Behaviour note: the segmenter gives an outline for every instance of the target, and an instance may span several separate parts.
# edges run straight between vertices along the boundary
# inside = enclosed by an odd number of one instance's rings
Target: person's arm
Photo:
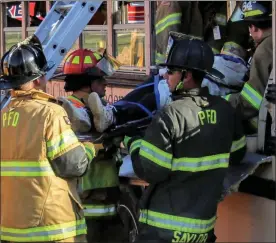
[[[79,177],[83,175],[86,171],[90,163],[95,156],[95,149],[92,143],[87,143],[81,144],[72,129],[71,130],[70,122],[64,109],[60,107],[57,111],[53,111],[49,114],[46,126],[45,135],[47,156],[56,175],[60,177],[66,178]]]
[[[169,175],[171,171],[173,154],[172,156],[172,149],[171,140],[173,136],[173,129],[174,129],[172,121],[165,111],[165,109],[156,115],[146,131],[143,139],[139,138],[132,138],[127,142],[127,146],[132,159],[133,167],[135,172],[138,177],[145,180],[150,183],[156,183],[165,180]]]
[[[155,25],[156,43],[156,49],[155,56],[156,64],[164,63],[165,61],[165,56],[167,48],[168,43],[169,33],[171,31],[180,32],[181,28],[181,24],[182,14],[181,9],[179,5],[180,4],[176,2],[164,1],[164,3],[161,3],[158,10],[157,11],[157,17]]]
[[[243,130],[243,126],[241,120],[241,118],[238,112],[235,112],[234,115],[235,122],[234,125],[234,129],[233,140],[230,153],[230,157],[229,164],[232,165],[239,165],[242,160],[246,152],[246,138]]]
[[[250,76],[249,80],[245,84],[241,92],[234,94],[229,94],[224,98],[229,101],[233,107],[239,109],[241,113],[243,120],[247,120],[254,117],[258,116],[258,113],[260,108],[264,93],[269,77],[271,71],[272,57],[271,51],[271,47],[262,45],[260,50],[257,48],[255,53],[252,59],[252,62],[250,70]]]

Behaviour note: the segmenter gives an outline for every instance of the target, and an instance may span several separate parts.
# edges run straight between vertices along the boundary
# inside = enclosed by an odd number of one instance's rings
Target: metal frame
[[[274,69],[273,76],[273,83],[276,84],[276,2],[274,1],[272,1],[272,35],[273,43],[272,41],[273,47],[273,71]],[[273,106],[272,113],[272,121],[271,134],[272,136],[276,136],[276,105],[271,105]],[[273,156],[272,163],[272,168],[273,172],[272,173],[274,182],[276,178],[276,160],[275,156]]]

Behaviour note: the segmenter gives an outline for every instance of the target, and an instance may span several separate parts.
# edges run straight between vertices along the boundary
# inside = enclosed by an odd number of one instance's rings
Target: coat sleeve
[[[252,62],[250,70],[250,76],[249,80],[245,84],[241,92],[239,93],[227,95],[225,98],[230,102],[232,106],[240,110],[243,120],[247,120],[252,118],[258,116],[259,111],[265,90],[268,81],[272,66],[272,46],[270,44],[269,39],[267,42],[263,43],[257,48],[255,53],[252,59]]]
[[[180,32],[181,30],[181,24],[182,14],[181,9],[178,2],[171,2],[169,3],[161,4],[158,9],[157,11],[155,25],[156,43],[156,47],[155,58],[156,64],[164,63],[165,61],[165,56],[168,42],[169,34],[170,31]]]
[[[234,132],[233,136],[231,149],[230,154],[230,159],[229,164],[231,165],[235,165],[240,164],[246,152],[246,138],[244,133],[240,115],[239,115],[238,111],[235,111],[234,116],[235,121],[234,122]]]
[[[61,107],[54,111],[49,114],[48,119],[46,126],[45,135],[47,156],[51,164],[53,169],[57,176],[65,178],[69,178],[82,176],[86,171],[95,154],[94,146],[90,143],[81,144],[75,134],[71,128],[70,122],[64,109]]]
[[[173,159],[171,141],[172,137],[173,125],[172,121],[168,115],[164,111],[160,111],[155,117],[152,122],[146,130],[145,135],[143,139],[137,139],[129,142],[130,147],[129,151],[131,156],[132,161],[134,170],[136,174],[139,178],[143,179],[150,183],[156,183],[165,180],[169,175],[171,170],[172,164],[172,157]]]

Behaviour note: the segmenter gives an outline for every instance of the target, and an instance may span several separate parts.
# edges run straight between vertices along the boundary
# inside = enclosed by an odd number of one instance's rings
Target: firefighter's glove
[[[90,162],[98,155],[99,150],[104,149],[102,144],[94,144],[90,142],[83,142],[84,148],[85,146],[86,154]]]
[[[271,155],[275,155],[276,153],[276,137],[274,136],[275,137],[270,137],[266,143],[266,146],[265,153]]]
[[[269,84],[267,90],[266,96],[265,96],[268,101],[274,104],[276,104],[276,84]]]

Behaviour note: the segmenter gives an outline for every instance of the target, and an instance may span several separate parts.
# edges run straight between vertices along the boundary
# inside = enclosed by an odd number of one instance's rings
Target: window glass
[[[144,67],[145,65],[145,35],[144,30],[140,30],[136,29],[137,30],[117,30],[115,33],[115,42],[116,44],[115,48],[116,58],[123,64],[127,66],[131,66]]]
[[[144,1],[113,1],[113,13],[114,23],[117,24],[142,24],[145,22],[144,9]]]
[[[92,50],[96,50],[100,48],[106,48],[107,44],[107,33],[102,31],[83,31],[83,48],[92,49]]]
[[[12,46],[16,44],[21,41],[22,41],[22,38],[21,31],[18,31],[14,32],[6,32],[4,33],[5,37],[5,46],[7,52],[10,48]]]
[[[45,1],[30,1],[28,6],[29,10],[29,26],[39,26],[40,24],[44,19],[46,15],[46,5]]]
[[[6,15],[7,27],[21,27],[22,15],[22,6],[20,1],[16,1],[12,2],[8,2],[5,4],[6,8]]]

